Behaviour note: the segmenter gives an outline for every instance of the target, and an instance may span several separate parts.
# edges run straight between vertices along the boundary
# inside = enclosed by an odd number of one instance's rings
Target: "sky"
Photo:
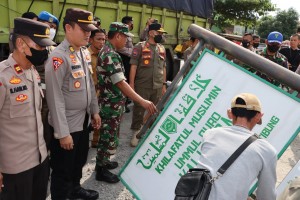
[[[296,11],[299,13],[300,16],[300,0],[271,0],[272,3],[277,5],[276,6],[276,7],[281,9],[282,10],[286,10],[292,7],[297,10]]]

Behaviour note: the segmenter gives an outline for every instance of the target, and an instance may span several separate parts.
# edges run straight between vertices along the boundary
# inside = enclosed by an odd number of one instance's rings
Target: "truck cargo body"
[[[62,25],[63,18],[67,8],[79,8],[91,11],[96,16],[101,19],[101,27],[107,30],[111,22],[117,21],[121,21],[122,17],[128,15],[133,17],[134,23],[134,28],[131,32],[135,35],[133,39],[134,43],[140,42],[139,36],[145,27],[148,18],[151,17],[156,19],[163,24],[165,30],[168,32],[166,36],[167,40],[165,44],[164,44],[167,50],[168,79],[171,79],[175,75],[174,71],[179,69],[174,69],[173,50],[176,44],[179,44],[188,39],[187,29],[190,24],[195,23],[202,27],[209,28],[208,20],[200,17],[190,15],[181,11],[176,11],[139,3],[128,3],[127,1],[107,0],[108,1],[98,0],[0,0],[0,7],[1,18],[0,23],[0,60],[6,59],[9,54],[9,49],[8,45],[9,37],[9,33],[14,25],[14,18],[19,17],[25,12],[29,11],[34,12],[38,15],[43,10],[47,11],[55,15],[60,21],[58,32],[55,39],[55,43],[60,43],[64,37],[64,33]]]

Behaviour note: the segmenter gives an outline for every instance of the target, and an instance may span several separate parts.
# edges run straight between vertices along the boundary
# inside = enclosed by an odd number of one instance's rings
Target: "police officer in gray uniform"
[[[49,162],[47,156],[46,144],[43,135],[43,126],[41,116],[41,110],[43,94],[40,77],[35,68],[46,60],[48,56],[46,46],[55,45],[49,38],[49,26],[45,24],[30,19],[20,18],[14,19],[14,29],[11,35],[11,39],[13,46],[13,52],[8,59],[0,63],[0,162],[0,192],[2,189],[2,200],[39,200],[46,199],[49,174]]]
[[[99,109],[92,76],[91,56],[87,48],[83,47],[88,44],[89,38],[91,31],[97,29],[93,24],[93,17],[92,13],[81,9],[74,8],[66,9],[66,15],[63,22],[63,26],[65,31],[65,39],[50,55],[45,67],[47,91],[47,100],[50,113],[49,118],[49,124],[53,127],[55,140],[53,139],[50,146],[51,156],[51,161],[50,165],[52,169],[51,180],[51,196],[53,200],[60,199],[86,199],[90,200],[97,199],[99,195],[96,191],[85,189],[81,187],[80,182],[82,175],[82,169],[87,159],[89,144],[88,124],[91,116],[94,128],[99,129],[101,121],[99,114]]]

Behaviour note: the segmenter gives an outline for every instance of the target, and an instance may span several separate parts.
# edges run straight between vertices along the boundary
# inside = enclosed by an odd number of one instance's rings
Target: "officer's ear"
[[[26,44],[23,38],[19,37],[17,37],[15,42],[15,46],[18,51],[22,52],[26,51],[23,49],[25,49],[27,45]]]

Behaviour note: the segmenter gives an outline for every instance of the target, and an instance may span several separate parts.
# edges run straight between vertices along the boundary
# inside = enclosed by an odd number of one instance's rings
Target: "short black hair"
[[[134,21],[133,20],[131,16],[126,16],[122,18],[121,22],[125,24],[129,23],[130,21]]]
[[[252,35],[253,40],[258,39],[256,38],[260,38],[260,36],[258,35]]]
[[[299,33],[300,31],[300,27],[297,27],[297,33]]]
[[[291,37],[298,37],[298,40],[300,40],[300,35],[296,33],[297,34],[292,34]]]
[[[260,112],[252,110],[248,110],[245,108],[231,108],[232,114],[236,117],[243,117],[247,118],[248,123],[253,117],[254,119],[255,115]],[[246,103],[243,99],[238,97],[236,100],[236,104],[245,105],[246,105]]]
[[[75,24],[77,23],[72,21],[66,20],[64,20],[63,23],[63,28],[66,33],[66,30],[65,25],[68,24],[74,28]]]
[[[37,18],[38,20],[38,16],[33,12],[26,12],[22,14],[22,18],[32,19]]]
[[[93,38],[96,34],[97,33],[104,33],[106,36],[106,31],[103,29],[96,29],[92,31],[91,32],[90,38]]]

